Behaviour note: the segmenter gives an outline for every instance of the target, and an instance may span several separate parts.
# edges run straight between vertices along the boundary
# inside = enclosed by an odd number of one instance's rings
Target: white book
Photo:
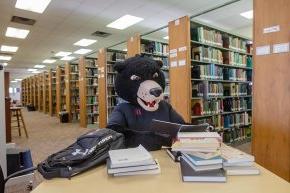
[[[178,132],[177,137],[180,138],[214,138],[221,139],[221,136],[216,132]]]
[[[127,167],[131,166],[146,165],[151,165],[155,163],[155,162],[150,153],[141,145],[139,145],[139,146],[135,148],[121,149],[115,150],[111,150],[109,151],[109,155],[111,162],[111,168]]]
[[[233,163],[223,162],[223,166],[225,167],[236,166],[253,166],[254,164],[254,162],[245,162]]]
[[[199,152],[212,153],[218,151],[218,148],[198,148],[182,147],[172,147],[172,151],[188,152]]]
[[[128,172],[132,172],[148,170],[153,170],[158,169],[157,160],[155,160],[156,163],[155,164],[147,165],[134,166],[128,167],[112,168],[111,167],[111,163],[110,159],[107,159],[107,170],[108,174],[112,174]]]
[[[225,170],[227,175],[258,175],[260,174],[260,170],[254,166],[234,166],[232,167],[224,167],[224,171]]]
[[[161,172],[160,166],[158,162],[157,161],[156,159],[157,167],[158,168],[150,170],[134,171],[126,172],[116,173],[112,175],[114,176],[124,176],[139,175],[149,175],[160,174]]]
[[[223,168],[222,164],[216,164],[202,165],[198,165],[198,166],[193,163],[185,156],[183,157],[185,162],[196,171],[200,171],[213,170]]]
[[[255,160],[254,156],[248,154],[232,147],[228,146],[224,144],[222,144],[221,148],[221,152],[222,158],[223,158],[225,163],[233,163],[250,162],[254,162]]]

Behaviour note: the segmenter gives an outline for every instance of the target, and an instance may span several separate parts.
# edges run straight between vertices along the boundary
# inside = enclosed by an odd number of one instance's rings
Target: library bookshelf
[[[49,107],[49,115],[51,116],[55,116],[56,114],[56,70],[52,69],[51,68],[48,72],[48,85],[49,101],[48,99]]]
[[[251,137],[252,91],[252,61],[251,46],[248,39],[245,38],[199,22],[191,21],[189,17],[185,16],[176,20],[169,22],[169,45],[170,78],[171,82],[170,87],[170,101],[173,106],[184,118],[188,122],[198,124],[206,122],[215,126],[216,130],[222,134],[225,143],[234,145],[249,141]]]
[[[65,72],[64,67],[60,66],[57,66],[56,69],[56,115],[59,116],[59,113],[63,111],[66,111],[66,103],[65,86]]]
[[[80,126],[85,128],[88,127],[92,127],[96,128],[98,126],[99,122],[99,113],[98,90],[98,71],[97,58],[83,57],[81,57],[79,61],[79,86],[80,108]]]
[[[69,117],[69,121],[71,122],[75,122],[79,121],[80,117],[80,108],[79,101],[80,103],[79,96],[79,64],[77,63],[66,63],[65,66],[65,93],[66,97],[65,104],[67,113],[68,111]]]
[[[42,75],[43,75],[43,112],[47,114],[49,113],[49,74],[46,70]]]
[[[33,96],[33,105],[37,111],[38,107],[39,109],[38,104],[38,75],[34,75],[32,79],[33,80],[32,84],[33,90],[33,94],[32,92]]]
[[[38,83],[37,81],[38,87],[38,111],[43,112],[43,76],[40,72],[40,74],[38,74]]]
[[[104,48],[99,50],[98,55],[98,65],[99,69],[98,74],[98,80],[99,88],[98,86],[99,100],[99,127],[102,128],[106,127],[109,115],[110,115],[114,108],[120,101],[120,99],[115,91],[114,85],[117,72],[114,71],[113,66],[116,62],[123,61],[126,57],[126,51],[113,49],[104,49]]]

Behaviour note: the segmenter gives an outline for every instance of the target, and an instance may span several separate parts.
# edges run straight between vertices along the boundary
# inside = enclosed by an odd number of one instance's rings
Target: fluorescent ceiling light
[[[56,52],[55,56],[59,56],[62,57],[67,56],[73,53],[69,52],[61,51],[57,53]]]
[[[22,79],[15,79],[15,81],[22,81]]]
[[[31,68],[30,67],[27,71],[31,72],[36,71],[37,71],[37,69]]]
[[[25,10],[39,13],[43,13],[46,8],[50,2],[52,0],[17,0],[15,7],[19,9],[21,9]]]
[[[34,68],[44,68],[46,66],[44,65],[35,65]]]
[[[17,81],[15,80],[9,82],[13,83],[17,83]]]
[[[28,30],[16,28],[11,27],[7,27],[6,34],[4,34],[8,37],[12,37],[17,38],[24,39],[26,38],[30,31]]]
[[[128,51],[127,48],[124,48],[123,51]]]
[[[240,13],[240,15],[248,19],[252,19],[253,17],[253,10],[249,10],[251,11],[245,11],[247,12]]]
[[[0,56],[0,60],[4,60],[8,61],[12,59],[12,57],[11,56],[1,55]]]
[[[145,19],[138,17],[130,15],[125,15],[123,16],[111,23],[106,26],[108,27],[122,30],[127,28]]]
[[[169,38],[169,36],[166,36],[162,38],[168,40]]]
[[[69,61],[75,58],[76,57],[70,56],[66,56],[62,58],[59,60]]]
[[[18,49],[18,47],[12,46],[2,45],[0,49],[1,51],[6,52],[16,52]]]
[[[50,64],[56,62],[56,60],[48,59],[47,59],[42,62],[44,63],[49,63]]]
[[[1,63],[1,65],[6,66],[9,64],[7,63]]]
[[[74,52],[76,54],[84,54],[88,53],[92,51],[91,49],[80,49]]]
[[[81,46],[85,47],[90,45],[96,42],[97,42],[97,40],[89,39],[83,39],[79,40],[79,41],[74,43],[74,45]]]

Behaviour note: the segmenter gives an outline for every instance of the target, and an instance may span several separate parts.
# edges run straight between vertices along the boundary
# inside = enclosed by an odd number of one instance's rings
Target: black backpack
[[[45,179],[49,179],[57,177],[65,178],[69,178],[86,170],[90,168],[104,163],[108,156],[108,151],[112,149],[117,149],[124,148],[124,136],[121,134],[109,129],[98,129],[80,136],[77,141],[68,147],[56,153],[51,155],[44,161],[37,165],[38,170],[42,175]]]

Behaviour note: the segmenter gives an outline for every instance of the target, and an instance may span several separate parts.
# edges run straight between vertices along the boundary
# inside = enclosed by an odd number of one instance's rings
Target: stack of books
[[[114,150],[110,150],[109,153],[109,157],[107,160],[107,171],[109,175],[118,176],[140,175],[151,174],[159,174],[160,172],[160,167],[157,160],[154,160],[151,154],[141,145],[137,146],[139,147],[133,148]]]
[[[255,159],[254,156],[250,155],[239,150],[231,147],[224,144],[222,144],[221,149],[221,153],[223,160],[223,167],[227,174],[228,175],[258,175],[260,172],[258,168],[256,168],[254,163]]]
[[[226,182],[226,177],[225,172],[222,164],[223,160],[220,155],[221,137],[217,132],[179,132],[177,136],[177,140],[172,146],[171,150],[177,152],[181,152],[180,162],[183,181],[209,182]]]

